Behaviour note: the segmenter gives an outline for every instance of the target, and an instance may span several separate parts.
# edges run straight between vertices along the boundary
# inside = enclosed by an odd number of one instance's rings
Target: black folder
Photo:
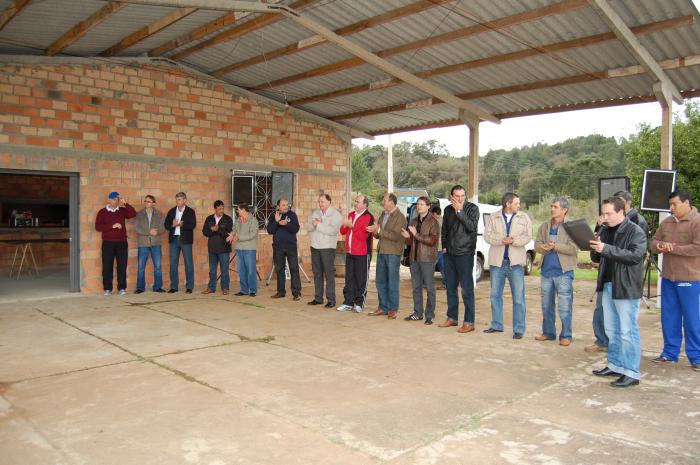
[[[596,239],[595,235],[585,219],[581,217],[581,219],[574,220],[563,223],[563,226],[567,233],[576,244],[580,250],[587,251],[591,250],[589,242]]]

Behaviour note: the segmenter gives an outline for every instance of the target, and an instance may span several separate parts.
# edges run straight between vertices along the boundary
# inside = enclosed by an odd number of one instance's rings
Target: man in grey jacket
[[[319,209],[314,210],[307,223],[306,229],[311,233],[311,247],[312,267],[314,278],[315,296],[307,305],[323,305],[324,281],[325,276],[326,298],[325,308],[333,308],[336,304],[334,269],[334,261],[338,234],[342,220],[340,214],[336,209],[331,207],[331,197],[325,193],[320,195],[318,201]]]
[[[259,225],[257,219],[251,214],[249,206],[245,203],[239,203],[236,208],[237,218],[233,230],[229,235],[227,239],[229,243],[234,244],[237,258],[237,267],[240,283],[240,290],[234,295],[239,296],[248,295],[255,298],[257,292],[257,275],[256,260],[257,238],[259,231]]]
[[[161,293],[166,291],[162,287],[162,252],[161,248],[162,244],[161,234],[165,231],[164,224],[164,214],[155,208],[156,198],[151,195],[146,195],[143,202],[145,208],[136,215],[135,220],[136,231],[138,235],[138,257],[137,288],[135,293],[139,294],[145,292],[145,270],[149,255],[150,254],[153,264],[154,281],[152,291]]]

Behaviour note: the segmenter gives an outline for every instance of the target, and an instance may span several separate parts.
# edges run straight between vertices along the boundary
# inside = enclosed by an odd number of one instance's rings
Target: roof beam
[[[380,15],[362,20],[335,30],[334,32],[341,36],[345,36],[358,33],[364,30],[433,8],[442,4],[454,2],[456,0],[419,0],[411,4],[392,10]],[[308,38],[281,48],[252,57],[242,61],[225,66],[210,73],[215,76],[220,76],[264,62],[277,58],[291,55],[306,50],[328,42],[323,37],[315,35]]]
[[[283,16],[277,13],[270,13],[270,9],[258,10],[267,12],[258,17],[238,26],[229,29],[211,38],[179,52],[169,57],[175,60],[180,60],[194,53],[222,42],[232,40],[257,30],[275,23],[283,19]],[[289,7],[295,9],[302,9],[321,0],[298,0]],[[257,2],[242,2],[219,2],[223,4],[248,4],[250,8],[257,5],[264,5]],[[240,5],[242,11],[246,11],[244,5]],[[192,3],[192,1],[185,0],[183,3]],[[272,8],[276,5],[265,5]],[[205,2],[209,4],[215,2]]]
[[[53,56],[65,49],[80,39],[92,28],[110,16],[127,6],[127,3],[117,2],[109,2],[89,17],[75,25],[50,45],[44,52],[46,56]]]
[[[237,18],[242,17],[247,14],[240,14],[236,12],[230,12],[188,33],[167,42],[149,51],[148,55],[152,57],[160,56],[170,51],[183,46],[189,43],[211,34],[235,22]]]
[[[656,102],[656,96],[651,95],[629,97],[595,102],[589,102],[578,104],[529,110],[500,113],[494,115],[501,119],[505,119],[518,117],[540,115],[564,112],[588,109],[594,109],[645,103]],[[427,129],[449,127],[463,125],[464,121],[458,117],[454,119],[441,121],[430,123],[413,125],[390,129],[369,132],[370,135],[375,136]],[[700,97],[700,90],[694,90],[690,91],[680,91],[684,99]]]
[[[416,41],[388,49],[375,52],[378,57],[385,58],[420,49],[435,46],[487,32],[541,19],[549,16],[561,14],[570,11],[587,7],[586,0],[568,0],[514,15],[452,31],[429,38]],[[323,66],[257,86],[252,90],[260,90],[292,83],[312,77],[320,76],[353,68],[365,64],[363,60],[356,58],[352,58]]]
[[[138,43],[197,11],[197,8],[180,8],[171,12],[165,16],[125,37],[117,43],[99,54],[99,56],[106,57],[113,56],[122,51]]]
[[[0,31],[14,18],[29,4],[31,0],[15,0],[15,2],[5,9],[0,15]]]
[[[327,40],[344,49],[364,61],[432,96],[438,98],[457,109],[479,119],[497,123],[501,122],[493,114],[476,105],[467,102],[457,97],[443,87],[421,78],[382,58],[351,41],[338,35],[316,22],[291,10],[285,10],[285,15],[297,23],[323,37]]]
[[[417,76],[423,78],[464,71],[479,67],[523,59],[535,56],[579,48],[611,41],[617,39],[613,32],[605,33],[542,46],[535,48],[530,48],[515,52],[493,56],[419,72]],[[307,97],[291,100],[289,105],[302,105],[318,101],[327,100],[344,96],[398,86],[402,83],[396,79],[387,79]],[[688,15],[648,24],[637,26],[631,29],[634,34],[638,35],[650,33],[672,28],[687,26],[694,23],[694,16]]]
[[[677,103],[682,104],[683,98],[679,91],[668,76],[661,68],[649,52],[640,42],[621,17],[611,6],[607,0],[588,0],[591,7],[606,23],[609,27],[635,58],[645,69],[655,82],[661,83],[664,88],[668,90]]]
[[[312,20],[302,15],[291,7],[280,5],[269,5],[258,2],[247,2],[232,0],[132,0],[133,3],[151,4],[184,7],[198,7],[212,9],[237,9],[260,12],[273,12],[261,16],[243,25],[245,26],[260,19],[264,19],[271,16],[275,20],[281,19],[276,13],[280,13],[300,25],[353,54],[360,59],[413,86],[441,100],[457,109],[484,120],[499,123],[498,119],[489,112],[477,106],[461,100],[445,89],[438,85],[420,78],[372,53],[355,43],[336,34],[331,30]],[[305,4],[312,0],[298,0],[295,4]]]
[[[528,91],[589,82],[593,81],[633,76],[647,73],[641,65],[634,66],[612,69],[606,71],[590,73],[553,79],[518,84],[496,88],[486,89],[458,94],[458,97],[467,100],[475,99],[498,95],[503,95]],[[381,114],[392,113],[444,103],[438,99],[432,98],[370,109],[328,117],[329,120],[338,121],[356,119]],[[660,67],[665,70],[678,69],[700,65],[700,54],[663,61],[659,63]]]

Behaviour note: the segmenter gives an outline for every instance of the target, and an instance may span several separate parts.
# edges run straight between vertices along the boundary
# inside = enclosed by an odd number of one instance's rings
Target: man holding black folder
[[[620,197],[611,197],[603,201],[602,210],[604,225],[599,232],[599,237],[589,242],[592,261],[600,263],[597,284],[597,291],[602,293],[602,300],[606,334],[609,340],[607,360],[607,366],[592,373],[597,376],[615,376],[619,378],[610,383],[613,387],[627,387],[639,384],[641,353],[641,344],[638,321],[640,302],[642,295],[644,266],[643,262],[646,251],[646,237],[642,229],[625,217],[624,202]]]

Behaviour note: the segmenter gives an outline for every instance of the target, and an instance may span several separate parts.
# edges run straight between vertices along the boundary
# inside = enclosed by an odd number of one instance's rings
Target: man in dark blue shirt
[[[298,217],[291,209],[287,199],[281,198],[277,201],[277,209],[268,219],[266,228],[268,233],[273,235],[273,259],[277,274],[277,293],[271,298],[282,298],[286,296],[285,281],[285,268],[288,263],[291,280],[291,288],[294,300],[298,301],[301,297],[301,283],[299,271],[297,244],[297,234],[300,228]]]

